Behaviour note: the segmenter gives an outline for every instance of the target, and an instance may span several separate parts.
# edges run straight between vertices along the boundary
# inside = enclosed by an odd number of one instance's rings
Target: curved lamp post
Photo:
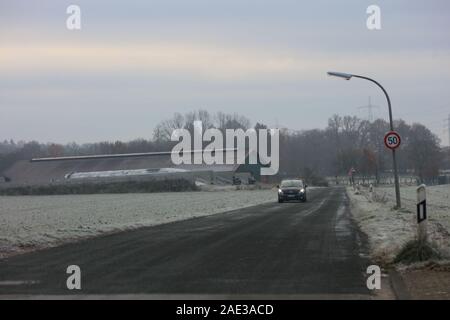
[[[346,73],[338,72],[327,72],[327,75],[341,78],[346,80],[350,80],[352,78],[360,78],[374,83],[382,90],[386,97],[388,105],[389,112],[389,116],[390,130],[394,131],[392,115],[391,101],[387,92],[382,85],[373,79],[364,76]],[[393,164],[394,176],[395,185],[396,203],[396,208],[401,208],[400,190],[399,183],[395,149],[392,149]]]

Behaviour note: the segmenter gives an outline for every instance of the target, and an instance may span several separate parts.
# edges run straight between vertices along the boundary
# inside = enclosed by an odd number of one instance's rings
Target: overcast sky
[[[126,1],[34,1],[0,0],[0,139],[33,140],[44,142],[88,142],[150,138],[155,124],[177,112],[185,112],[201,108],[210,111],[237,112],[257,122],[297,129],[323,128],[333,113],[356,115],[367,119],[367,109],[357,109],[368,104],[368,97],[381,108],[374,110],[375,116],[387,119],[387,106],[382,92],[371,83],[356,79],[349,81],[326,77],[326,71],[332,70],[357,73],[373,77],[381,82],[391,95],[394,117],[425,124],[442,139],[442,144],[448,145],[448,136],[444,130],[445,120],[450,112],[450,2],[446,0],[436,1],[371,1],[357,0],[335,1],[194,0]],[[66,28],[66,8],[71,4],[80,5],[82,30],[71,31]],[[366,26],[366,8],[375,3],[381,8],[381,30],[368,30]]]

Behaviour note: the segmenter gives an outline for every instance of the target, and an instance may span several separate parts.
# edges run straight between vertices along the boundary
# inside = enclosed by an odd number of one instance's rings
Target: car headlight
[[[278,189],[278,193],[281,194],[284,192],[280,189]]]
[[[300,188],[300,193],[304,193],[305,191],[306,190],[302,188],[301,190]]]

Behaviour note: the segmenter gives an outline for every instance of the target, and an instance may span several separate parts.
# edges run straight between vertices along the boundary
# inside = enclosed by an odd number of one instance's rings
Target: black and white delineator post
[[[417,212],[418,234],[418,240],[421,241],[427,241],[427,217],[426,194],[426,186],[423,184],[417,188]]]

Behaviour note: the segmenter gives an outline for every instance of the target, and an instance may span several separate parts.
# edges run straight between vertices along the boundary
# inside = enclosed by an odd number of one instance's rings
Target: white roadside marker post
[[[418,187],[416,191],[417,193],[417,212],[418,234],[418,240],[421,242],[426,242],[427,240],[427,217],[426,194],[426,188],[425,184],[423,184]]]

